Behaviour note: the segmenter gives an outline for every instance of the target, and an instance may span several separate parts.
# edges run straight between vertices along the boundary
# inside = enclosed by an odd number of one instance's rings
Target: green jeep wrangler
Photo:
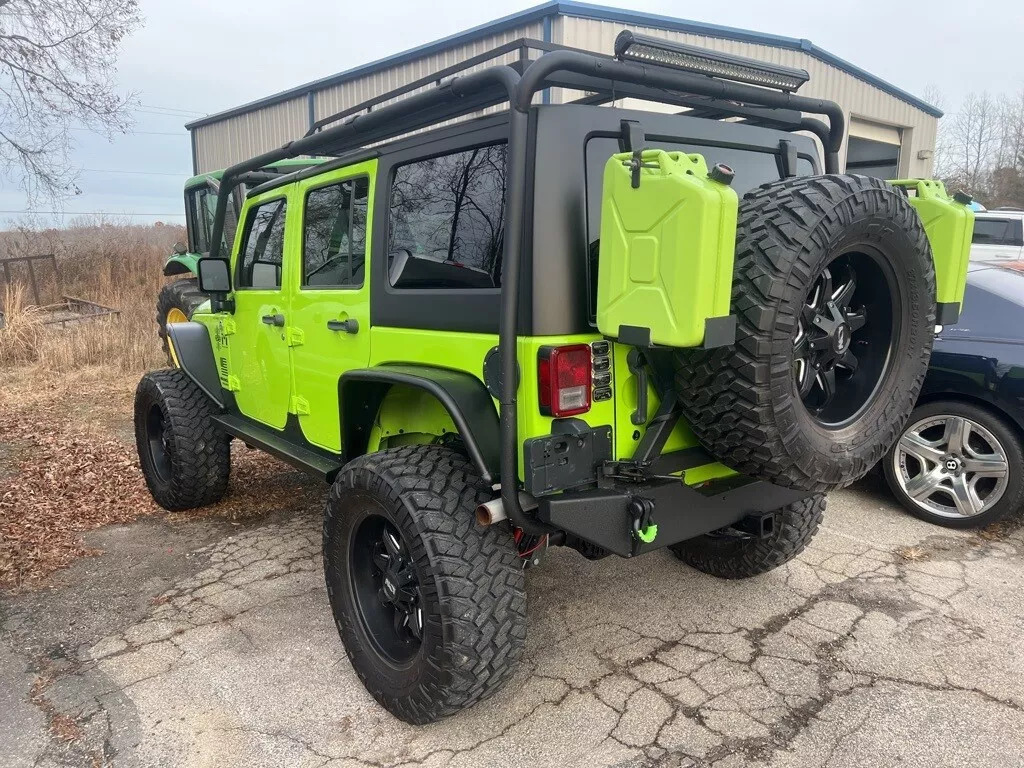
[[[381,704],[408,723],[428,723],[490,696],[510,678],[525,646],[524,568],[538,565],[549,546],[571,547],[587,558],[632,557],[666,546],[685,564],[725,579],[755,576],[787,562],[804,548],[821,522],[826,492],[858,480],[885,453],[909,416],[925,374],[936,324],[956,318],[963,293],[972,214],[933,181],[888,182],[839,172],[845,118],[836,103],[797,96],[805,72],[622,32],[613,58],[551,46],[538,58],[482,68],[344,112],[286,146],[224,170],[197,275],[207,302],[167,329],[174,369],[147,373],[136,390],[135,421],[140,462],[155,500],[172,511],[213,504],[228,491],[231,439],[265,450],[330,482],[323,526],[323,562],[330,604],[354,670]],[[247,185],[230,253],[224,253],[232,189]],[[279,163],[306,155],[332,158],[283,175]],[[550,87],[583,94],[575,103],[549,104]],[[636,100],[648,110],[624,108],[620,99]]]

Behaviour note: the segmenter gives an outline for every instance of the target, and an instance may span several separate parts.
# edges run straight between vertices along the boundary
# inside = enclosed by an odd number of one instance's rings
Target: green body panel
[[[237,379],[236,401],[240,411],[251,418],[273,428],[283,429],[287,421],[293,387],[290,354],[286,328],[263,323],[263,316],[283,314],[287,317],[289,299],[288,295],[287,266],[282,270],[282,287],[277,289],[237,289],[232,293],[236,308],[232,316],[237,332],[229,337],[230,373]],[[284,252],[294,254],[301,245],[301,233],[295,226],[299,213],[290,197],[290,188],[284,187],[248,199],[243,209],[241,222],[250,208],[270,200],[287,198]],[[244,227],[238,226],[230,266],[233,275],[237,275],[239,253]]]
[[[937,180],[911,179],[889,181],[890,184],[915,192],[908,200],[916,210],[922,222],[932,250],[936,281],[936,302],[962,304],[966,283],[966,278],[975,216],[969,206],[958,202],[948,195],[942,182]]]
[[[421,389],[396,385],[389,390],[382,403],[368,440],[367,453],[400,445],[429,443],[444,435],[457,432],[455,425],[443,405],[431,394]]]
[[[631,153],[614,154],[604,168],[597,308],[597,325],[604,335],[618,339],[623,326],[648,328],[653,343],[675,347],[694,347],[703,344],[706,319],[729,315],[738,204],[737,195],[729,186],[709,179],[706,162],[701,155],[653,150],[643,152],[638,186],[632,184]]]
[[[244,223],[251,208],[269,200],[284,198],[288,201],[281,289],[236,289],[232,294],[235,312],[211,313],[208,301],[192,317],[209,328],[222,388],[233,393],[239,412],[276,430],[284,430],[290,414],[297,418],[302,435],[311,444],[335,453],[342,453],[338,383],[343,372],[386,364],[424,364],[465,372],[482,380],[484,359],[498,344],[498,335],[370,326],[370,252],[366,254],[363,286],[345,289],[302,288],[302,238],[305,197],[311,189],[360,176],[369,177],[366,243],[371,243],[377,163],[375,159],[273,189],[247,199],[238,220]],[[456,429],[445,408],[431,394],[409,387],[391,387],[379,410],[368,442],[370,451],[407,443],[430,442]],[[577,417],[592,427],[612,426],[614,459],[631,458],[644,431],[629,421],[636,405],[636,379],[625,364],[629,346],[615,343],[612,356],[613,399],[593,403],[590,411]],[[542,347],[594,342],[604,338],[597,334],[518,338],[521,375],[518,393],[518,438],[521,446],[530,438],[550,435],[552,419],[539,411],[538,354]],[[685,423],[678,423],[664,449],[668,451],[696,446],[696,439]],[[714,463],[686,472],[688,484],[735,473],[720,464]],[[353,334],[328,330],[327,321],[357,319],[360,332]],[[245,226],[238,226],[231,259],[232,274],[236,274]],[[284,328],[263,323],[263,315],[285,315]],[[656,393],[649,389],[648,417],[659,407]]]
[[[293,217],[288,223],[297,235],[297,242],[288,243],[283,281],[289,297],[286,310],[287,328],[292,335],[291,358],[294,375],[293,407],[305,438],[318,447],[337,452],[341,450],[340,424],[338,401],[338,379],[344,371],[368,366],[370,359],[370,282],[365,278],[362,286],[350,288],[302,288],[301,234],[304,228],[304,199],[311,190],[361,176],[369,176],[366,243],[372,243],[373,209],[377,160],[373,159],[341,170],[333,171],[290,185],[289,210]],[[359,332],[354,334],[329,330],[326,324],[332,320],[355,320],[359,325]],[[367,247],[363,274],[370,275],[371,256]]]
[[[625,344],[613,343],[613,372],[615,413],[613,447],[614,457],[620,460],[632,458],[647,427],[634,425],[631,418],[636,410],[638,397],[638,379],[629,369],[626,359],[631,348]],[[670,452],[699,446],[699,442],[687,423],[680,418],[663,447],[663,452]],[[687,484],[693,485],[713,479],[735,475],[735,471],[718,462],[714,462],[703,466],[687,470],[684,479]],[[652,384],[648,382],[646,423],[650,423],[660,404],[659,398]]]

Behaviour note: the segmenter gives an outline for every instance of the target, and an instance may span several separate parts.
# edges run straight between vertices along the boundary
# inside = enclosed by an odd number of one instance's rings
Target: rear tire
[[[164,285],[158,296],[156,318],[158,326],[158,334],[169,362],[173,364],[167,340],[167,325],[174,323],[187,321],[198,306],[209,298],[198,288],[198,280],[194,278],[184,278]]]
[[[726,579],[740,579],[752,577],[772,570],[790,561],[805,549],[820,525],[826,506],[826,496],[817,494],[776,510],[774,514],[774,529],[770,537],[754,538],[728,528],[669,546],[675,556],[692,567],[710,575]]]
[[[416,445],[381,451],[357,458],[346,465],[333,484],[327,504],[323,532],[324,571],[333,615],[353,668],[373,697],[397,718],[413,724],[426,724],[455,713],[497,692],[512,675],[524,648],[526,632],[526,602],[523,569],[507,522],[482,528],[475,523],[475,506],[491,498],[490,490],[465,456],[439,445]]]
[[[822,493],[851,484],[869,471],[893,444],[914,406],[928,366],[935,325],[934,275],[930,248],[919,217],[901,193],[883,181],[863,176],[832,175],[791,179],[764,185],[746,194],[740,205],[731,311],[739,318],[736,344],[712,350],[679,350],[676,354],[676,384],[683,413],[704,447],[722,462],[743,474],[787,487]]]
[[[169,511],[186,510],[217,503],[226,493],[230,472],[229,437],[212,421],[213,413],[209,399],[182,370],[173,369],[146,373],[137,387],[134,406],[135,432],[140,463],[145,479],[155,501]]]

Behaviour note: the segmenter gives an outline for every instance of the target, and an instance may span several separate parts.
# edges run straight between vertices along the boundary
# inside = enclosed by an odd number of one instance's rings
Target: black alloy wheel
[[[816,423],[827,428],[841,427],[858,416],[878,392],[880,383],[887,373],[900,331],[900,313],[894,311],[898,301],[895,276],[885,260],[867,244],[860,244],[857,250],[842,254],[829,263],[808,292],[798,322],[794,340],[794,379],[799,397]]]
[[[149,457],[154,471],[159,480],[165,483],[169,481],[171,476],[171,462],[170,458],[172,449],[170,433],[166,428],[162,410],[159,405],[153,404],[150,408],[146,418],[146,434]]]
[[[352,550],[350,556],[351,579],[361,619],[369,637],[379,652],[398,665],[408,663],[418,652],[423,637],[424,617],[423,596],[414,564],[398,529],[382,516],[372,514],[363,520],[351,540]]]

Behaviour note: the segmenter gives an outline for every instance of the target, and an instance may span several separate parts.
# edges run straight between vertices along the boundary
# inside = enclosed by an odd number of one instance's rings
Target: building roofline
[[[934,117],[942,117],[942,111],[902,89],[815,45],[812,41],[725,26],[597,5],[571,0],[551,0],[544,3],[431,42],[350,69],[334,75],[309,82],[254,101],[189,122],[185,127],[190,130],[264,107],[303,97],[311,93],[390,67],[398,65],[456,46],[554,16],[564,16],[662,28],[694,34],[802,51],[855,77],[862,80]]]

